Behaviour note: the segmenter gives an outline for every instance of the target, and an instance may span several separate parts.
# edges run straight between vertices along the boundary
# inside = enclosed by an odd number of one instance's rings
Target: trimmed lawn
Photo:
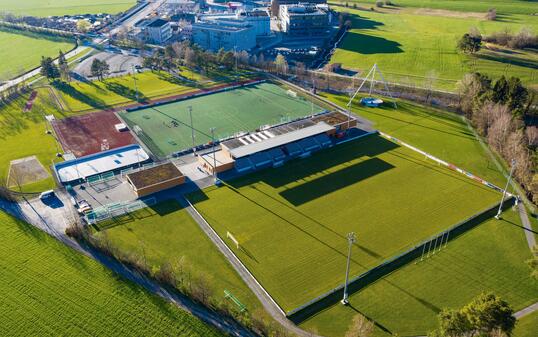
[[[538,301],[538,281],[531,279],[529,270],[524,261],[531,257],[517,213],[511,210],[506,210],[501,221],[493,219],[487,221],[450,242],[446,248],[431,258],[417,264],[411,263],[350,296],[350,306],[334,305],[303,323],[302,327],[314,330],[325,336],[344,336],[353,316],[359,312],[376,322],[376,335],[386,336],[391,333],[406,336],[424,335],[437,327],[437,313],[444,307],[458,308],[464,305],[481,292],[492,291],[509,302],[516,311]]]
[[[536,310],[535,312],[523,317],[518,321],[515,329],[513,333],[513,337],[535,337],[538,330],[538,313]]]
[[[0,49],[0,82],[6,80],[13,78],[31,69],[38,67],[42,56],[57,57],[59,50],[66,52],[70,50],[74,47],[74,43],[68,39],[56,38],[44,35],[29,32],[25,32],[4,28],[0,28],[0,45],[5,47]],[[1,0],[0,1],[0,8],[4,9],[1,5]]]
[[[510,20],[493,21],[471,18],[461,18],[421,15],[399,10],[379,12],[364,11],[338,7],[339,11],[349,12],[352,16],[353,29],[349,31],[341,44],[332,57],[330,62],[341,63],[346,67],[353,68],[366,74],[373,65],[377,63],[387,80],[421,86],[427,86],[428,77],[435,78],[434,87],[455,91],[457,82],[466,73],[477,71],[497,78],[503,75],[520,77],[525,84],[538,85],[538,74],[536,70],[538,63],[538,53],[527,51],[496,50],[483,48],[476,56],[468,56],[457,51],[457,42],[462,35],[468,32],[471,27],[477,27],[483,35],[508,29],[515,33],[525,26],[534,30],[538,29],[538,16],[513,15]]]
[[[491,8],[495,8],[499,14],[527,14],[538,12],[538,4],[525,0],[398,0],[393,2],[399,7],[410,7],[423,8],[442,9],[454,11],[471,12],[486,12]],[[374,6],[377,0],[362,0],[356,1],[352,0],[348,2],[350,3],[354,2],[370,6]],[[342,1],[334,1],[337,2],[344,2]]]
[[[136,124],[144,131],[140,136],[154,155],[163,157],[177,151],[192,147],[193,143],[188,110],[191,106],[196,145],[211,143],[210,127],[217,127],[215,135],[216,139],[224,139],[243,131],[252,131],[263,125],[275,125],[326,110],[301,96],[293,97],[287,94],[287,87],[271,83],[261,83],[207,95],[138,110],[121,112],[120,115],[132,130]]]
[[[0,7],[2,11],[20,15],[29,15],[43,17],[55,15],[60,16],[64,15],[85,14],[91,14],[102,13],[115,14],[124,11],[137,4],[135,0],[110,0],[106,1],[102,0],[49,0],[45,1],[41,0],[0,0]]]
[[[54,86],[71,111],[76,112],[86,112],[94,110],[99,110],[116,105],[135,103],[136,97],[136,91],[134,79],[131,75],[107,79],[103,81],[61,83]],[[197,84],[177,79],[168,73],[162,72],[161,73],[148,71],[136,75],[136,84],[138,88],[140,100],[146,100],[178,94],[186,93],[197,89]]]
[[[51,103],[49,97],[50,91],[45,88],[37,89],[38,95],[33,105],[32,109],[28,112],[23,112],[24,107],[30,94],[29,93],[7,105],[0,108],[0,149],[0,179],[6,179],[9,171],[10,161],[34,155],[36,156],[49,173],[51,173],[50,166],[52,162],[58,160],[55,155],[57,150],[53,136],[49,135],[45,133],[47,126],[43,115],[53,114],[57,119],[66,116],[58,111],[55,106]],[[54,187],[54,182],[52,176],[47,179],[31,184],[25,185],[21,188],[25,192],[39,192]]]
[[[462,117],[456,114],[423,106],[406,101],[398,101],[398,109],[394,109],[390,103],[378,108],[363,107],[358,103],[361,97],[357,97],[353,104],[353,113],[374,122],[374,127],[420,149],[449,162],[504,188],[506,180],[496,167],[473,134],[468,128]],[[344,108],[350,99],[347,95],[336,95],[320,93],[324,96]]]
[[[107,222],[98,224],[100,230],[94,234],[98,237],[105,235],[114,247],[120,251],[138,254],[144,251],[148,263],[156,272],[163,263],[168,262],[175,266],[177,279],[192,279],[195,284],[201,277],[209,284],[213,297],[224,300],[224,290],[228,290],[244,304],[250,312],[261,307],[259,302],[229,264],[186,211],[173,199],[136,212],[125,218],[120,219],[114,222]],[[182,269],[183,273],[178,272]]]
[[[88,336],[218,336],[223,335],[188,313],[147,292],[141,287],[122,279],[92,259],[77,252],[37,229],[0,212],[0,252],[2,256],[0,260],[0,289],[2,293],[0,327],[0,336],[14,335],[35,336],[53,335]]]
[[[347,233],[354,231],[359,239],[354,248],[350,274],[354,276],[378,265],[384,260],[409,248],[427,238],[492,205],[499,200],[499,194],[461,175],[439,166],[408,149],[400,147],[376,134],[317,153],[307,159],[292,161],[280,168],[264,170],[226,183],[222,187],[210,188],[189,197],[195,206],[274,298],[284,310],[288,311],[341,284],[347,256]],[[241,243],[239,251],[226,237],[227,230]]]

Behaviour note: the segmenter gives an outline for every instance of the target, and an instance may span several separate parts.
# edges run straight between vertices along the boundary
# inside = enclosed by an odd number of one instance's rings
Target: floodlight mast
[[[356,242],[356,236],[354,232],[350,232],[347,236],[348,244],[348,254],[347,258],[346,271],[344,289],[343,298],[340,302],[344,305],[346,305],[349,303],[348,298],[348,294],[347,290],[348,286],[349,272],[350,263],[352,248],[353,243]]]
[[[514,159],[512,159],[511,164],[511,168],[507,182],[504,190],[503,191],[503,192],[500,204],[498,210],[497,214],[495,216],[496,219],[500,219],[501,211],[502,213],[502,208],[506,194],[507,194],[507,190],[511,181],[512,176],[516,165],[516,160]]]

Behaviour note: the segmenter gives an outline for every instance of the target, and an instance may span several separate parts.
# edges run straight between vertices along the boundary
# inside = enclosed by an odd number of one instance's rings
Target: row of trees
[[[460,84],[461,108],[481,136],[487,139],[490,146],[504,158],[507,162],[516,161],[515,178],[525,189],[531,201],[538,202],[538,156],[536,151],[538,144],[538,128],[534,126],[525,126],[524,117],[531,114],[531,109],[536,97],[524,87],[519,79],[513,77],[509,79],[502,77],[494,83],[488,76],[478,73],[466,75]]]
[[[163,70],[170,71],[182,65],[187,66],[192,68],[197,67],[207,69],[211,67],[222,66],[229,70],[233,68],[235,62],[241,62],[249,58],[249,54],[245,51],[235,53],[231,51],[226,51],[222,48],[216,53],[204,50],[197,46],[187,41],[184,42],[176,43],[167,46],[163,49],[158,49],[150,56],[144,58],[143,63],[144,67],[154,70]]]
[[[483,36],[477,28],[472,28],[470,32],[463,35],[461,39],[458,41],[457,48],[461,51],[468,54],[472,54],[476,53],[481,49],[483,41],[515,49],[538,48],[538,36],[531,29],[524,27],[516,34],[511,33],[508,29],[499,32],[495,32],[487,36]]]
[[[50,81],[61,80],[61,81],[70,82],[71,80],[71,75],[68,63],[63,52],[60,50],[57,65],[51,57],[42,57],[40,66],[41,66],[40,74],[45,77]],[[92,76],[97,78],[102,81],[109,73],[110,68],[108,63],[104,60],[100,60],[96,58],[92,61],[90,71]]]
[[[240,312],[235,304],[219,295],[210,281],[210,276],[203,273],[194,266],[185,258],[165,260],[159,266],[151,265],[146,255],[143,241],[139,242],[140,246],[130,251],[122,250],[115,246],[107,236],[106,232],[100,232],[99,236],[93,235],[88,228],[74,223],[66,230],[66,234],[78,240],[96,248],[105,254],[112,257],[143,274],[157,279],[161,284],[176,290],[186,295],[196,301],[226,317],[232,317],[245,326],[264,336],[285,337],[291,336],[286,329],[268,318],[264,310],[260,308],[251,312],[247,311]]]

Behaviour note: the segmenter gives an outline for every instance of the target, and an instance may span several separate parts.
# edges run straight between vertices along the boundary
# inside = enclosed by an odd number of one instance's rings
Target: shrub
[[[486,19],[491,21],[495,21],[497,16],[497,13],[495,8],[490,8],[487,13],[486,15]]]
[[[376,1],[376,7],[382,8],[384,6],[384,2],[382,1]]]

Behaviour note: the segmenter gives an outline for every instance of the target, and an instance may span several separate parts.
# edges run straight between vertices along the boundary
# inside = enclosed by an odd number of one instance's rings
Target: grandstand
[[[330,136],[357,125],[356,119],[349,120],[348,117],[339,112],[332,112],[264,129],[253,133],[248,133],[221,143],[222,152],[235,161],[235,169],[241,173],[269,167],[276,167],[282,165],[285,160],[300,157],[307,157],[313,152],[329,147],[333,145]]]

